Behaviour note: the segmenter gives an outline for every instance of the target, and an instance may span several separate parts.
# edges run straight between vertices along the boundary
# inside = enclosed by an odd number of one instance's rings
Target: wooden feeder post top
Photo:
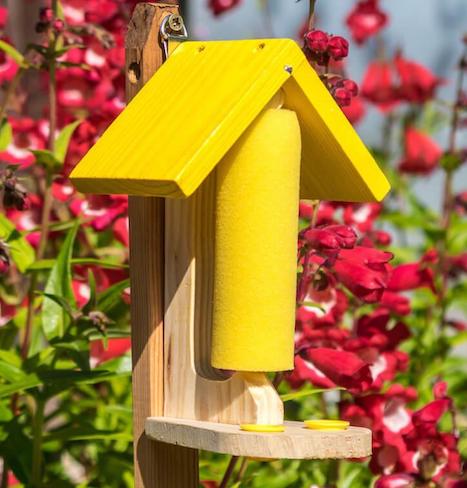
[[[179,198],[192,195],[280,89],[284,95],[284,107],[296,112],[302,132],[301,198],[361,202],[381,201],[389,190],[389,184],[373,158],[296,43],[288,39],[266,39],[262,40],[195,42],[182,43],[142,89],[73,171],[70,177],[78,190],[87,193],[122,194]]]

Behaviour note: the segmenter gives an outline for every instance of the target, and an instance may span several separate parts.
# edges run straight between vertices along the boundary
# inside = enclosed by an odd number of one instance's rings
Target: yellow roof
[[[71,178],[78,190],[86,193],[119,194],[170,197],[186,197],[194,192],[255,118],[281,88],[285,95],[284,107],[296,111],[301,126],[303,150],[301,188],[302,198],[359,202],[381,200],[389,190],[389,184],[372,157],[295,42],[287,39],[266,40],[187,42],[181,44],[108,129],[73,171]]]

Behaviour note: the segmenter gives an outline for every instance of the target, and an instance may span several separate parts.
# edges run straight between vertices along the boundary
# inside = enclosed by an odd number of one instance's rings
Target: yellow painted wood
[[[179,46],[164,65],[145,86],[73,171],[71,177],[78,189],[83,192],[170,197],[185,197],[191,195],[230,149],[282,86],[285,94],[285,107],[296,111],[300,121],[303,141],[301,195],[305,198],[352,201],[381,200],[389,189],[389,184],[371,156],[294,41],[283,39],[266,40],[187,42]]]

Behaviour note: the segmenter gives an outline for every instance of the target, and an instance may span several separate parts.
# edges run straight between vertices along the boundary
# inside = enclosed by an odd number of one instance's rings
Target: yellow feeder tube
[[[295,112],[283,109],[268,109],[263,112],[224,158],[217,168],[215,258],[212,349],[212,364],[215,368],[248,372],[268,372],[293,369],[298,217],[301,147],[300,128]]]

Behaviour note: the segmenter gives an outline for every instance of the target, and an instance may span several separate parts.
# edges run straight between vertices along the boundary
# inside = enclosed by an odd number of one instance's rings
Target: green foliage
[[[9,252],[12,259],[18,268],[20,272],[25,272],[35,259],[35,255],[34,250],[28,242],[20,232],[16,230],[16,228],[12,222],[4,215],[0,215],[0,240],[4,242],[8,245]]]

